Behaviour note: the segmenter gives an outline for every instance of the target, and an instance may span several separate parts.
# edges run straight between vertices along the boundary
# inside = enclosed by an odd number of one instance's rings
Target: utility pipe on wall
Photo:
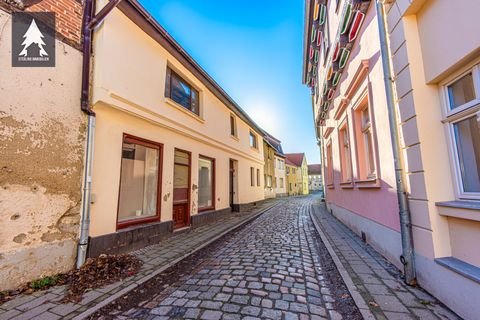
[[[384,4],[384,0],[377,0],[376,3],[382,60],[383,68],[385,89],[387,101],[387,106],[390,129],[390,134],[393,152],[398,203],[400,220],[400,228],[403,254],[400,258],[404,268],[405,282],[410,285],[416,285],[415,256],[414,258],[413,238],[411,224],[411,217],[408,205],[408,198],[405,189],[404,176],[404,172],[401,159],[401,149],[398,132],[393,85],[393,79],[391,69],[391,63],[388,42]]]
[[[95,17],[93,15],[95,8],[95,0],[86,0],[85,3],[82,25],[82,51],[83,55],[82,68],[81,99],[81,110],[88,115],[85,162],[84,178],[83,185],[82,202],[79,243],[78,242],[77,253],[76,267],[79,268],[83,265],[86,259],[88,246],[90,223],[91,188],[92,178],[92,169],[95,131],[95,114],[90,106],[90,92],[92,37],[94,28],[123,0],[111,0],[101,9]]]

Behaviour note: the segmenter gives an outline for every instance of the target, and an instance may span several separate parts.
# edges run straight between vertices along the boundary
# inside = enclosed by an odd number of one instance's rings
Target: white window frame
[[[469,67],[460,73],[451,78],[442,84],[442,95],[444,119],[442,121],[445,125],[448,137],[450,159],[454,173],[455,187],[455,192],[458,199],[463,200],[480,200],[480,192],[466,192],[464,189],[460,165],[460,158],[458,153],[457,142],[454,125],[476,114],[480,120],[480,64],[478,64]],[[474,88],[476,99],[466,103],[454,109],[451,109],[448,87],[469,73],[472,73]]]

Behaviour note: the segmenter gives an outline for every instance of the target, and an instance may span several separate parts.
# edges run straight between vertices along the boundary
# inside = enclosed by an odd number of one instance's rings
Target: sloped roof
[[[227,107],[256,131],[263,135],[265,131],[257,124],[253,120],[224,90],[180,45],[139,2],[139,0],[129,0],[119,2],[117,8],[154,40],[160,44],[164,49],[172,55],[188,70],[200,81]]]
[[[288,158],[285,158],[285,161],[286,165],[295,166],[297,166],[295,164],[291,162]]]
[[[291,153],[289,154],[285,154],[287,160],[291,162],[294,165],[298,167],[301,167],[302,165],[303,159],[305,155],[304,153]]]
[[[322,173],[321,168],[321,164],[311,164],[313,165],[308,165],[308,174],[311,175],[311,174],[320,175]]]
[[[285,157],[281,144],[281,141],[274,137],[268,133],[265,132],[265,139],[267,143],[275,149],[277,155],[282,156],[280,157]]]

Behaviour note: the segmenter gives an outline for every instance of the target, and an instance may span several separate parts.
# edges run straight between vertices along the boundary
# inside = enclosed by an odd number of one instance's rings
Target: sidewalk
[[[211,224],[207,224],[189,231],[180,233],[160,243],[131,253],[138,256],[144,263],[139,273],[134,276],[107,286],[87,292],[78,304],[70,303],[64,304],[60,303],[66,292],[65,286],[55,287],[44,291],[36,292],[30,295],[21,295],[12,300],[0,305],[0,320],[9,319],[19,320],[28,319],[45,320],[66,319],[81,319],[93,313],[143,283],[195,252],[213,242],[227,233],[250,221],[277,204],[283,201],[269,200],[261,203],[250,212],[233,213]]]
[[[326,210],[325,204],[316,199],[312,204],[311,216],[323,240],[358,307],[365,319],[420,319],[424,320],[443,319],[461,319],[422,289],[408,286],[402,281],[400,271],[361,239]]]

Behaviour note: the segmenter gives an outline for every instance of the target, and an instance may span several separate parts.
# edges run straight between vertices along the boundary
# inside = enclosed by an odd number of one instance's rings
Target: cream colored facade
[[[0,45],[0,146],[0,291],[14,288],[33,279],[66,271],[74,266],[79,225],[85,136],[85,117],[80,110],[80,85],[82,56],[80,51],[67,43],[56,40],[56,66],[47,68],[43,67],[16,68],[11,66],[12,17],[9,11],[3,11],[9,4],[4,4],[0,9],[0,23],[2,27]],[[52,1],[49,11],[58,9]],[[32,11],[41,11],[44,9],[33,6]],[[63,17],[57,11],[57,23]],[[76,2],[71,6],[77,5],[81,9],[81,5]]]
[[[275,171],[276,191],[276,195],[277,197],[281,196],[285,196],[288,194],[287,191],[286,170],[285,162],[285,158],[275,155]]]
[[[173,217],[174,150],[179,149],[191,152],[191,179],[188,189],[190,202],[189,213],[192,218],[198,214],[198,165],[200,155],[215,159],[215,180],[214,211],[230,210],[229,187],[230,159],[236,163],[233,171],[235,189],[233,203],[238,206],[264,200],[263,170],[264,166],[262,133],[251,124],[243,120],[239,111],[228,107],[197,75],[192,73],[192,65],[173,55],[171,50],[156,41],[160,35],[150,36],[118,9],[114,9],[95,33],[94,42],[93,109],[96,114],[96,125],[92,191],[94,200],[91,207],[91,225],[90,234],[93,238],[118,232],[117,219],[122,152],[122,135],[128,134],[163,145],[163,158],[161,166],[160,223],[171,222]],[[164,95],[167,67],[174,71],[199,92],[200,111],[198,116]],[[256,148],[249,145],[250,133],[257,137]],[[230,116],[235,119],[235,134],[231,135]],[[154,30],[148,23],[147,30]]]
[[[480,2],[475,0],[455,1],[421,1],[397,0],[388,6],[387,20],[399,115],[399,127],[403,141],[404,161],[406,167],[409,192],[409,202],[412,218],[418,283],[465,319],[477,319],[480,312],[480,252],[477,244],[480,240],[480,228],[478,192],[463,192],[461,171],[458,155],[458,137],[454,133],[457,124],[463,119],[477,115],[478,122],[479,94],[480,36],[476,23],[480,9]],[[470,103],[451,110],[447,87],[467,74],[472,74],[470,82],[463,87],[463,91],[455,91],[455,95],[465,95],[474,81],[474,95],[465,101]],[[472,179],[478,179],[478,171],[469,169],[480,165],[478,159],[463,163],[470,166],[466,174]],[[462,139],[474,139],[479,136],[478,127],[468,133],[462,132]],[[464,146],[473,145],[465,140]],[[470,270],[470,276],[466,275],[465,270]]]

